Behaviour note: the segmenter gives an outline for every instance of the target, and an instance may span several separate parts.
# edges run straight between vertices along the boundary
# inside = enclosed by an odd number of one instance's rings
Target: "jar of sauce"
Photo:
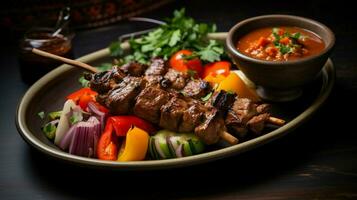
[[[74,34],[67,31],[65,33],[61,33],[54,35],[54,30],[50,28],[34,28],[27,32],[22,39],[19,44],[19,59],[20,71],[22,79],[25,83],[30,84],[34,83],[37,80],[50,71],[61,65],[62,63],[58,61],[40,56],[33,53],[30,51],[34,48],[40,49],[47,52],[61,56],[69,58],[73,58],[72,44],[71,41],[73,38]]]

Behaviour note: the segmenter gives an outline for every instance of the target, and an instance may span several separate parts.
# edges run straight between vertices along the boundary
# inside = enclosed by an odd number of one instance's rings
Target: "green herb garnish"
[[[42,111],[36,114],[42,119],[44,119],[45,115],[44,111]]]
[[[110,70],[112,68],[113,64],[109,63],[102,63],[102,64],[96,67],[100,72]],[[82,86],[83,87],[89,87],[89,85],[90,81],[86,80],[84,77],[84,75],[81,75],[78,80],[78,81]]]
[[[56,111],[49,113],[48,116],[50,120],[52,120],[59,119],[62,113],[62,111]]]
[[[110,63],[102,63],[102,64],[96,67],[100,72],[110,70],[111,69],[113,65]]]
[[[209,100],[213,94],[213,92],[208,93],[206,96],[205,96],[200,99],[205,102]]]
[[[53,124],[50,122],[46,124],[42,129],[45,134],[45,135],[48,139],[53,140],[55,136],[55,134],[57,127]]]
[[[235,92],[231,90],[228,90],[227,93],[230,94],[235,94]]]
[[[83,87],[89,87],[89,82],[91,81],[86,80],[83,75],[79,77],[81,78],[78,79],[78,81],[82,86]]]
[[[186,16],[185,13],[185,9],[175,10],[173,18],[166,20],[166,24],[161,25],[157,28],[142,37],[135,39],[133,38],[129,40],[131,54],[123,57],[119,42],[112,43],[109,48],[111,52],[111,55],[117,57],[125,63],[132,61],[136,61],[142,63],[148,63],[152,57],[161,57],[166,60],[173,54],[179,50],[184,49],[188,49],[192,50],[195,56],[206,62],[212,62],[220,60],[220,59],[224,52],[223,45],[213,40],[206,40],[207,34],[216,31],[216,26],[203,23],[196,23],[194,19]]]
[[[276,48],[278,48],[281,53],[284,54],[290,53],[294,52],[294,49],[297,48],[301,48],[301,46],[298,42],[298,41],[302,36],[300,32],[299,32],[292,34],[288,32],[284,32],[281,36],[279,33],[280,28],[273,28],[272,33],[274,37],[274,39],[273,43]],[[284,38],[288,38],[291,42],[288,44],[283,44],[279,41]]]
[[[72,115],[69,120],[72,125],[75,124],[80,121],[80,118],[78,116],[74,115]]]
[[[115,57],[122,56],[123,54],[123,49],[121,47],[120,43],[116,42],[112,42],[109,46],[110,55],[113,57]]]

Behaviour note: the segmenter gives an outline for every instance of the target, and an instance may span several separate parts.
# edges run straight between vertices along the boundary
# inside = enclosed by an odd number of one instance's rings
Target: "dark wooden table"
[[[293,1],[270,1],[266,3],[221,0],[211,4],[206,1],[183,1],[172,3],[144,16],[160,19],[170,15],[175,8],[186,7],[188,14],[200,21],[217,23],[219,31],[226,31],[237,22],[251,16],[274,13],[293,14],[313,18],[326,24],[336,33],[337,41],[332,58],[337,70],[337,81],[332,94],[324,106],[310,121],[287,136],[262,147],[231,158],[188,168],[146,172],[122,172],[85,169],[55,161],[34,150],[22,140],[15,127],[14,118],[17,103],[28,87],[20,79],[14,42],[0,47],[0,65],[1,69],[0,90],[4,95],[0,98],[0,199],[105,199],[109,197],[117,199],[283,199],[357,199],[357,165],[356,116],[357,108],[354,104],[357,100],[357,25],[353,6],[343,3],[329,4],[324,1],[299,2]],[[138,25],[123,22],[113,26],[92,30],[78,31],[74,42],[75,58],[105,47],[119,35],[140,29]]]

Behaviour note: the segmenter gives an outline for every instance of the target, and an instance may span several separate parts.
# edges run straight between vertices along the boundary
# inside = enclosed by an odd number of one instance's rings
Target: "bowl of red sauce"
[[[274,101],[289,101],[298,98],[302,93],[302,87],[315,79],[327,61],[335,42],[335,37],[333,32],[326,26],[321,23],[311,19],[296,16],[286,15],[265,15],[247,19],[236,24],[229,32],[226,41],[229,54],[242,72],[252,81],[257,85],[257,94],[264,99]]]

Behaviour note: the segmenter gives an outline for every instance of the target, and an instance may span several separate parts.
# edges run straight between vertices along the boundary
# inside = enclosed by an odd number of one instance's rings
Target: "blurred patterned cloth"
[[[4,30],[11,32],[22,32],[32,26],[36,25],[42,21],[46,21],[48,23],[54,23],[57,19],[59,11],[64,7],[68,5],[71,7],[71,26],[74,28],[86,28],[102,26],[116,22],[123,19],[141,14],[159,7],[171,1],[172,0],[80,0],[64,1],[42,0],[13,0],[11,1],[5,1],[0,9],[0,27]]]

